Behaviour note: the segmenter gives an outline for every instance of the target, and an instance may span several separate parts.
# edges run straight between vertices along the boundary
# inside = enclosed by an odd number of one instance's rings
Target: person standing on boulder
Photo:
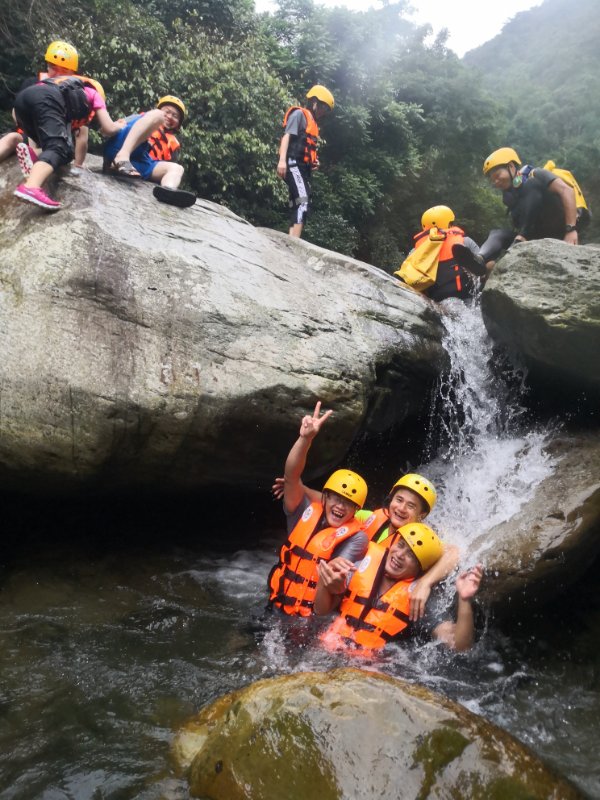
[[[502,192],[503,202],[508,209],[515,229],[492,229],[477,255],[463,245],[457,244],[452,248],[456,263],[478,275],[486,264],[489,271],[503,250],[507,249],[514,243],[545,238],[561,239],[568,244],[578,245],[578,228],[584,208],[578,209],[575,190],[551,170],[523,165],[517,152],[511,147],[502,147],[489,155],[483,165],[483,172],[494,187]]]
[[[334,109],[334,97],[328,89],[321,85],[314,85],[307,93],[307,102],[305,107],[293,106],[287,110],[283,120],[284,132],[280,142],[277,175],[287,183],[289,194],[290,220],[289,236],[300,237],[310,208],[311,186],[311,172],[318,168],[317,146],[319,134],[318,121]]]
[[[367,495],[367,484],[360,475],[347,469],[336,470],[326,481],[319,500],[311,500],[302,479],[308,452],[320,429],[333,413],[330,409],[321,416],[321,403],[317,401],[313,414],[303,417],[298,438],[291,449],[285,462],[283,497],[289,535],[279,554],[279,561],[272,569],[268,579],[269,595],[269,606],[290,615],[308,617],[312,615],[317,578],[317,563],[339,555],[352,561],[361,559],[368,547],[368,538],[362,529],[364,524],[354,518],[355,512],[364,505]]]

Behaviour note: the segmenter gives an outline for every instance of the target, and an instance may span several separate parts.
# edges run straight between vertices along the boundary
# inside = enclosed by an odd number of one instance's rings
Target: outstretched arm
[[[303,417],[298,438],[290,451],[286,460],[284,474],[284,505],[287,512],[292,513],[297,509],[307,491],[301,479],[306,463],[307,455],[313,440],[319,432],[321,427],[333,412],[329,409],[321,417],[321,402],[317,401],[312,417],[308,415]]]
[[[458,547],[454,545],[445,545],[443,554],[433,566],[415,583],[413,591],[411,592],[409,616],[412,622],[416,621],[422,618],[425,612],[425,608],[433,586],[438,583],[446,577],[454,570],[458,563],[460,554]]]
[[[478,590],[483,574],[482,564],[477,566],[463,573],[457,578],[456,585],[458,597],[458,608],[456,624],[447,620],[436,627],[433,633],[433,638],[443,642],[449,648],[458,652],[466,651],[472,647],[474,640],[474,619],[472,601]]]

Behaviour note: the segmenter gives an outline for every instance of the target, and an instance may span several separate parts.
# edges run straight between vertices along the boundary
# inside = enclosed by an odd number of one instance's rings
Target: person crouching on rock
[[[22,90],[16,96],[14,110],[17,123],[28,137],[32,137],[41,148],[41,152],[24,182],[13,192],[17,198],[39,206],[49,211],[55,211],[61,208],[61,203],[50,198],[42,188],[47,180],[57,169],[73,160],[74,154],[73,131],[95,119],[103,136],[113,136],[123,125],[112,120],[106,108],[104,89],[98,82],[88,77],[76,75],[61,75],[50,78],[46,78]]]
[[[367,485],[363,478],[355,472],[345,469],[336,470],[326,481],[320,499],[311,501],[301,478],[310,446],[322,426],[333,413],[330,409],[321,416],[321,403],[317,402],[313,414],[304,416],[301,423],[299,437],[291,449],[285,464],[283,497],[289,535],[279,554],[279,560],[268,577],[269,607],[278,609],[286,614],[307,617],[312,615],[318,575],[317,563],[341,556],[351,562],[362,558],[368,547],[368,538],[362,529],[363,523],[355,519],[355,512],[364,505],[367,495]]]
[[[178,189],[184,174],[184,168],[175,161],[181,147],[176,135],[185,120],[186,107],[178,97],[167,95],[158,100],[157,108],[141,114],[134,115],[127,119],[124,128],[104,144],[104,171],[127,177],[138,178],[156,183],[168,189]]]
[[[319,577],[313,609],[317,615],[325,615],[338,608],[339,614],[320,638],[328,649],[358,651],[366,655],[382,648],[389,642],[403,640],[415,635],[440,641],[453,650],[462,651],[469,649],[473,645],[475,628],[472,600],[478,590],[482,575],[482,567],[478,566],[460,575],[456,581],[457,598],[455,619],[435,618],[435,614],[429,614],[417,624],[411,621],[409,614],[411,588],[416,580],[435,564],[443,552],[443,545],[433,530],[423,523],[412,523],[402,526],[393,536],[391,545],[387,548],[371,542],[363,560],[355,565],[346,559],[338,558],[318,566]]]

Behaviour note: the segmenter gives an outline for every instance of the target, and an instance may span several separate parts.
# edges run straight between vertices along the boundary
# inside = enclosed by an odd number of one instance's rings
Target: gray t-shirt
[[[369,541],[368,537],[364,531],[359,531],[336,546],[332,554],[331,558],[342,557],[354,562],[359,561],[363,558],[367,550]],[[311,505],[310,499],[305,495],[298,506],[293,512],[289,512],[284,508],[286,516],[288,534],[290,534],[300,519],[305,510]],[[327,527],[327,523],[324,519],[321,528]]]
[[[303,112],[299,109],[296,109],[291,112],[287,119],[286,125],[284,133],[294,136],[300,136],[306,131],[307,123]]]

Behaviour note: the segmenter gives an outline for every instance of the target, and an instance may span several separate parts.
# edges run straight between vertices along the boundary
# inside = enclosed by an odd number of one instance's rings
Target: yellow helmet
[[[47,63],[75,71],[78,69],[78,54],[76,49],[71,45],[62,41],[54,41],[48,47],[45,56],[45,60]]]
[[[334,109],[334,98],[331,92],[323,85],[314,85],[307,93],[306,97],[309,99],[313,97],[326,104],[330,109]]]
[[[513,148],[507,147],[503,147],[490,154],[484,162],[483,167],[483,174],[486,175],[492,170],[497,167],[506,165],[511,162],[515,162],[519,167],[522,163],[517,153]]]
[[[447,206],[443,205],[439,205],[426,210],[423,214],[421,219],[422,229],[426,230],[433,227],[440,228],[449,228],[454,221],[455,216],[453,211]]]
[[[415,473],[409,473],[398,479],[390,491],[391,496],[397,488],[408,488],[420,496],[427,506],[428,512],[432,510],[436,502],[437,497],[437,493],[433,484],[427,478]]]
[[[186,115],[186,109],[185,105],[182,100],[175,96],[167,95],[160,98],[157,104],[157,108],[161,109],[160,108],[164,105],[168,104],[173,105],[178,108],[181,112],[181,117],[180,124],[182,124]]]
[[[416,522],[405,525],[398,529],[397,533],[401,535],[404,540],[408,545],[419,562],[424,572],[439,560],[444,550],[442,542],[433,530],[425,524]]]
[[[366,500],[368,490],[367,485],[363,478],[355,472],[344,469],[341,469],[334,472],[328,479],[323,487],[323,491],[329,490],[353,502],[360,508],[362,508]]]

